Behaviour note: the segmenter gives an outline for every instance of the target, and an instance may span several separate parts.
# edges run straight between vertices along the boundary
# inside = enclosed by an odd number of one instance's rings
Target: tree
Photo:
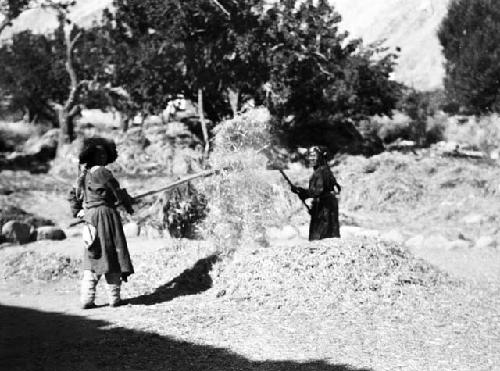
[[[457,0],[450,3],[447,16],[443,20],[438,31],[438,35],[446,61],[445,66],[446,73],[444,83],[448,99],[452,103],[458,104],[463,111],[475,114],[500,111],[500,3],[492,0]]]
[[[35,35],[28,31],[14,35],[11,43],[3,45],[0,49],[0,63],[3,67],[3,72],[0,76],[0,84],[5,95],[9,95],[9,110],[14,111],[20,111],[28,115],[29,121],[46,120],[55,122],[56,118],[52,109],[49,104],[53,97],[63,93],[58,85],[53,83],[54,78],[53,51],[53,42],[43,35]]]
[[[277,3],[267,11],[262,22],[267,31],[265,45],[267,45],[270,72],[269,89],[268,93],[270,104],[278,118],[278,131],[290,146],[321,144],[328,146],[334,151],[339,150],[338,136],[342,135],[349,139],[359,139],[353,125],[373,115],[381,114],[390,115],[397,101],[399,93],[399,85],[389,79],[395,63],[396,55],[378,46],[363,47],[360,39],[350,40],[347,32],[339,32],[339,24],[341,17],[327,1],[316,1],[310,0],[299,2],[290,0]]]
[[[0,0],[0,17],[1,15],[0,24],[0,35],[4,29],[10,25],[12,21],[16,18],[25,10],[29,7],[32,2],[31,0],[14,0],[16,1],[8,0]]]
[[[3,30],[12,24],[12,21],[22,14],[25,10],[38,7],[48,7],[62,9],[67,9],[75,3],[75,0],[65,1],[39,0],[0,0],[0,35]]]
[[[114,4],[114,11],[105,13],[105,22],[112,48],[115,52],[114,64],[115,70],[115,84],[122,86],[129,92],[138,109],[145,111],[154,111],[163,108],[171,97],[181,93],[191,100],[196,101],[199,89],[203,89],[204,105],[210,120],[219,120],[231,112],[228,95],[228,89],[244,93],[249,90],[253,93],[252,81],[259,66],[252,62],[248,47],[258,48],[256,44],[245,43],[245,39],[250,38],[258,19],[258,15],[251,11],[254,3],[259,1],[241,1],[225,7],[218,1],[197,1],[187,2],[152,0],[143,1],[135,0],[130,1],[116,0]],[[259,80],[257,86],[263,83]]]
[[[259,69],[256,63],[250,63],[253,54],[248,52],[249,43],[245,43],[258,19],[258,14],[252,11],[255,1],[242,1],[223,6],[219,1],[205,1],[179,2],[175,0],[162,1],[158,0],[131,1],[115,0],[114,11],[105,13],[105,26],[111,47],[115,52],[113,61],[114,73],[113,84],[123,87],[130,94],[129,111],[139,111],[144,114],[154,113],[162,110],[173,97],[180,93],[192,101],[197,101],[206,154],[208,150],[208,132],[204,118],[205,111],[210,120],[217,121],[233,112],[237,111],[238,99],[230,99],[246,93],[254,93],[253,88],[256,84],[260,87],[265,80],[256,82],[251,80],[266,69]]]
[[[0,49],[0,62],[5,70],[0,76],[0,86],[6,95],[10,96],[10,109],[23,111],[28,114],[30,121],[49,120],[56,126],[61,127],[61,143],[67,143],[74,139],[73,121],[83,107],[102,108],[109,105],[105,93],[110,90],[103,85],[106,78],[106,55],[102,47],[99,28],[92,28],[85,31],[66,21],[65,13],[61,13],[59,26],[51,36],[35,35],[28,31],[14,35],[11,43],[3,45]]]

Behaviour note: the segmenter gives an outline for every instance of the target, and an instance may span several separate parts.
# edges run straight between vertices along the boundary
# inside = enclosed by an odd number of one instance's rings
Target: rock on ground
[[[140,236],[139,235],[140,233],[140,228],[138,224],[133,222],[131,222],[123,225],[123,227],[124,233],[127,238]]]
[[[3,225],[2,230],[2,236],[8,241],[17,243],[24,244],[30,241],[30,230],[31,226],[28,224],[16,221],[9,221]]]
[[[37,230],[37,240],[63,240],[67,237],[66,236],[65,232],[61,229],[57,227],[47,226],[42,226],[44,227],[39,227]]]
[[[495,248],[499,245],[495,237],[491,236],[481,236],[476,242],[474,247],[479,249],[490,248]]]

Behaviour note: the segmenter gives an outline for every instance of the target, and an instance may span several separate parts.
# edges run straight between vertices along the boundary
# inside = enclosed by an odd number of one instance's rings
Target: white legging
[[[81,302],[83,305],[94,304],[96,292],[96,287],[98,283],[101,276],[89,270],[84,270],[82,279],[81,284]],[[120,300],[121,278],[121,273],[104,273],[106,284],[106,288],[108,299],[110,305],[117,304]]]

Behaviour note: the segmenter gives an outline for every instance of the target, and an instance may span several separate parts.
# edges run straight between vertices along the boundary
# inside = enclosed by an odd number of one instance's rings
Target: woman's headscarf
[[[316,153],[317,157],[317,165],[320,166],[327,164],[327,159],[328,153],[327,149],[321,146],[311,146],[308,150],[308,156],[312,153]]]

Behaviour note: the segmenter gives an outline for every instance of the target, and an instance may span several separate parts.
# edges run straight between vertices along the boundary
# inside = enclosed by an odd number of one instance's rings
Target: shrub
[[[479,117],[470,117],[465,120],[465,122],[462,122],[456,118],[449,119],[446,125],[444,136],[446,140],[472,147],[474,149],[489,152],[494,149],[499,147],[500,139],[500,116],[496,114]]]
[[[207,211],[207,202],[206,197],[195,189],[190,182],[169,192],[165,196],[166,201],[163,207],[163,220],[172,237],[181,238],[194,238],[196,234],[195,226],[205,218]]]

